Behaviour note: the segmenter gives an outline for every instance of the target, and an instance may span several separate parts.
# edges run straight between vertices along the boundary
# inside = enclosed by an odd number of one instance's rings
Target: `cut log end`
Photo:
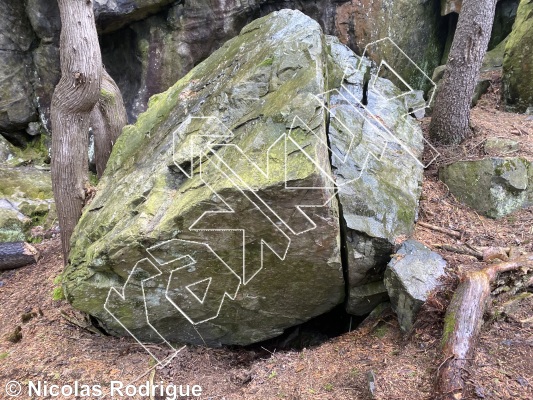
[[[0,271],[19,268],[37,262],[39,258],[39,252],[30,244],[23,242],[6,242],[4,243],[0,243]]]

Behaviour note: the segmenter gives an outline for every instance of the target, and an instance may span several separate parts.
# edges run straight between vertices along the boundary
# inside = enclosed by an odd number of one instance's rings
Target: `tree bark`
[[[120,90],[110,75],[102,68],[102,79],[99,99],[91,115],[91,125],[93,130],[95,149],[95,161],[98,177],[100,178],[104,171],[113,146],[127,122],[127,115]]]
[[[434,142],[446,144],[458,144],[470,135],[470,108],[473,94],[478,78],[480,69],[490,38],[497,0],[463,0],[462,7],[442,82],[439,86],[429,130],[430,137]]]
[[[52,135],[52,181],[60,228],[64,262],[68,262],[69,242],[75,226],[81,214],[85,198],[85,185],[87,180],[88,148],[88,133],[91,113],[100,95],[102,63],[93,10],[92,0],[58,0],[62,24],[60,40],[60,52],[61,78],[53,93],[51,109]]]
[[[456,291],[446,312],[442,343],[442,351],[444,360],[437,373],[436,387],[436,398],[444,400],[455,400],[464,398],[464,386],[463,373],[468,365],[468,361],[472,356],[474,345],[482,324],[482,319],[490,292],[490,285],[502,272],[515,270],[525,266],[533,267],[533,255],[526,255],[515,260],[492,265],[480,270],[467,273],[462,279]]]
[[[0,271],[10,269],[19,268],[36,262],[39,257],[39,252],[32,246],[24,242],[7,242],[3,243],[0,243]]]

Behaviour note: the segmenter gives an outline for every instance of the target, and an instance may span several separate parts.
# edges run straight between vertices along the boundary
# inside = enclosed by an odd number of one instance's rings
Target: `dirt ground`
[[[497,81],[473,111],[472,120],[477,134],[458,149],[438,148],[442,156],[427,169],[421,202],[419,222],[459,232],[460,238],[417,224],[414,237],[440,253],[448,262],[449,278],[424,306],[412,334],[402,336],[393,312],[385,312],[380,318],[316,346],[297,350],[279,350],[273,345],[215,349],[187,346],[165,368],[156,367],[147,352],[132,339],[109,337],[83,329],[84,317],[65,302],[53,300],[54,280],[63,270],[59,239],[55,237],[37,245],[42,257],[37,264],[0,274],[0,398],[5,399],[4,387],[8,381],[15,380],[26,386],[31,381],[45,381],[49,384],[73,385],[75,381],[88,385],[101,385],[105,394],[112,380],[138,384],[151,380],[154,384],[201,385],[203,399],[401,399],[431,399],[436,371],[442,361],[439,349],[444,311],[456,285],[459,272],[484,266],[475,257],[444,250],[442,245],[460,245],[513,247],[516,251],[533,252],[533,208],[522,210],[498,221],[486,218],[458,202],[437,178],[438,167],[457,159],[470,159],[484,156],[483,143],[489,137],[508,137],[521,142],[520,154],[533,160],[533,122],[523,115],[509,114],[499,110]],[[527,298],[511,313],[500,311],[512,294],[497,288],[472,361],[467,369],[468,399],[533,399],[533,300]],[[14,344],[7,339],[19,326],[22,337]],[[370,394],[369,375],[375,378],[374,398]],[[500,285],[512,287],[511,277],[504,277]],[[161,353],[168,351],[157,345],[150,345],[151,350]],[[40,398],[65,398],[46,396]]]

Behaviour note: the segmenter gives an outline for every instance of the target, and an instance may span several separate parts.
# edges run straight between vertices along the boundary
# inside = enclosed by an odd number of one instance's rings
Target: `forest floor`
[[[294,350],[278,349],[273,343],[243,348],[210,348],[187,346],[164,368],[154,368],[154,362],[145,350],[132,339],[105,336],[80,328],[85,319],[64,301],[53,301],[54,280],[63,270],[58,237],[37,244],[42,256],[37,264],[0,274],[0,398],[5,398],[3,385],[14,379],[26,386],[30,381],[46,381],[50,384],[73,385],[75,381],[89,385],[101,385],[105,393],[111,381],[140,384],[150,379],[156,384],[201,385],[203,399],[332,399],[371,399],[368,376],[371,370],[375,377],[375,399],[431,399],[436,371],[442,361],[439,350],[444,312],[462,270],[480,268],[486,265],[474,257],[443,250],[442,244],[509,247],[533,253],[533,209],[524,209],[498,221],[485,218],[457,201],[437,177],[439,166],[460,159],[484,157],[483,144],[488,137],[508,137],[521,143],[520,155],[533,159],[533,118],[499,111],[498,85],[494,84],[474,109],[472,115],[476,135],[455,149],[439,148],[441,155],[426,171],[419,220],[413,236],[441,254],[448,261],[448,279],[425,305],[410,335],[402,335],[393,313],[386,313],[374,322],[327,340],[316,346]],[[533,399],[533,322],[518,322],[533,315],[533,299],[522,301],[512,315],[492,312],[509,299],[509,294],[504,291],[494,296],[473,357],[467,371],[468,399]],[[420,222],[460,232],[459,238],[422,226]],[[16,344],[6,339],[20,325],[22,337]],[[23,316],[31,319],[23,324]],[[421,124],[427,128],[427,118]],[[432,157],[429,149],[426,158]]]

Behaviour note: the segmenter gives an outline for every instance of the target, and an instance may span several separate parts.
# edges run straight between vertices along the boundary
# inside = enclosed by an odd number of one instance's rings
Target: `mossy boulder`
[[[516,157],[512,158],[501,158],[493,157],[479,160],[455,162],[440,169],[439,178],[445,183],[456,198],[485,215],[492,218],[500,218],[507,215],[520,208],[528,205],[528,201],[533,191],[530,178],[531,162],[523,158]]]
[[[0,214],[0,241],[6,242],[11,241],[32,241],[30,229],[35,226],[40,226],[47,230],[52,226],[56,217],[51,181],[50,172],[45,170],[40,170],[33,167],[26,167],[12,168],[5,166],[0,166]],[[16,240],[11,239],[16,236]]]
[[[411,232],[416,213],[422,167],[417,159],[422,149],[422,134],[409,115],[408,102],[391,82],[379,78],[369,93],[369,113],[388,127],[379,134],[371,122],[350,115],[350,105],[342,101],[344,93],[361,94],[366,69],[356,71],[359,59],[336,39],[324,35],[317,23],[299,11],[282,10],[253,22],[164,93],[151,97],[148,110],[140,116],[135,125],[125,127],[112,153],[94,200],[84,212],[72,238],[69,263],[62,277],[66,298],[75,307],[93,315],[110,334],[132,334],[140,340],[216,345],[253,343],[278,335],[288,328],[334,308],[345,299],[344,271],[341,265],[341,240],[348,239],[352,259],[363,258],[348,267],[356,285],[378,284],[395,240]],[[357,142],[344,163],[331,162],[328,141],[334,154],[347,150],[341,124],[354,131]],[[358,181],[349,180],[352,167],[366,170]],[[347,204],[340,222],[338,200]],[[365,161],[370,151],[383,158]],[[383,285],[376,299],[385,300]],[[327,108],[335,109],[330,119]]]
[[[509,111],[520,112],[525,112],[528,107],[533,106],[533,1],[529,0],[521,0],[517,12],[517,14],[513,29],[506,44],[503,65],[503,98]]]
[[[341,266],[338,209],[333,190],[326,141],[326,113],[314,96],[326,91],[326,52],[323,35],[318,24],[298,11],[283,11],[255,21],[165,92],[151,98],[147,112],[141,114],[135,125],[126,127],[116,144],[98,188],[98,194],[84,213],[73,235],[69,264],[63,275],[65,295],[74,306],[96,317],[110,333],[125,334],[125,328],[142,340],[160,340],[160,335],[170,341],[212,345],[253,343],[278,335],[285,329],[331,309],[344,300],[344,280]],[[109,289],[113,287],[125,290],[125,300]]]

